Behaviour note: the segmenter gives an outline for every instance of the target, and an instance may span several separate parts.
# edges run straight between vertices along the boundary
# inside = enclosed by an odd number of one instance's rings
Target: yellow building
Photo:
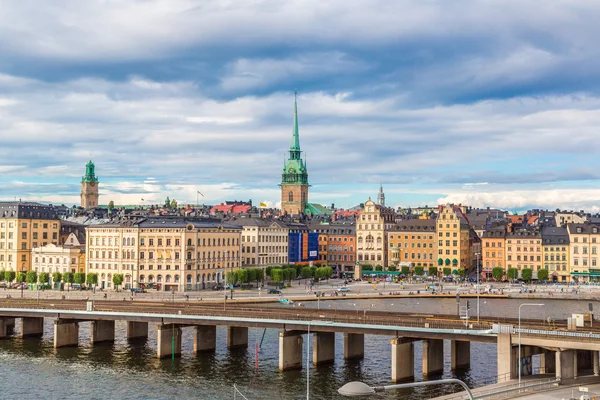
[[[506,238],[506,229],[503,225],[495,228],[489,229],[483,232],[481,240],[480,269],[488,278],[492,278],[492,270],[497,267],[501,267],[503,269],[505,277],[507,272],[506,265]]]
[[[395,224],[395,214],[393,210],[379,205],[374,202],[369,198],[359,216],[356,223],[356,231],[357,261],[361,264],[366,264],[374,266],[381,265],[385,268],[388,266],[386,236],[386,231],[394,228]]]
[[[436,231],[438,255],[437,262],[438,267],[442,267],[447,266],[453,269],[461,268],[468,269],[471,267],[471,253],[468,221],[460,207],[451,204],[439,207],[439,213],[436,222]]]
[[[548,270],[549,280],[557,282],[570,282],[569,253],[569,237],[567,229],[563,227],[544,227],[541,232],[542,238],[543,268]]]
[[[592,281],[596,281],[600,279],[600,252],[598,251],[600,244],[600,226],[595,224],[569,223],[567,229],[569,235],[570,247],[569,255],[570,271],[572,279],[585,282]]]
[[[31,269],[31,253],[33,248],[51,244],[58,245],[59,241],[60,223],[59,217],[53,207],[33,202],[25,202],[15,201],[13,202],[0,202],[0,270],[27,271]]]
[[[541,235],[538,231],[526,230],[518,230],[511,232],[507,232],[506,237],[506,263],[507,269],[516,268],[520,277],[521,271],[526,268],[531,269],[537,274],[537,271],[541,269],[542,265],[542,239]]]
[[[87,250],[86,273],[98,273],[99,286],[110,288],[114,274],[123,274],[125,287],[151,286],[161,290],[173,290],[177,291],[205,289],[223,281],[226,272],[230,272],[241,267],[241,228],[212,219],[191,219],[175,217],[152,217],[133,221],[87,226]]]
[[[431,219],[411,219],[398,222],[394,230],[387,232],[388,256],[391,265],[399,266],[402,264],[410,263],[415,266],[431,267],[437,265],[436,221]]]

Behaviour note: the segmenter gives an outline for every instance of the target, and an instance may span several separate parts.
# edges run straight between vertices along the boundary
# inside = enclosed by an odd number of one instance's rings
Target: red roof
[[[247,213],[251,210],[251,206],[246,204],[234,204],[236,203],[230,204],[222,203],[222,204],[214,206],[210,209],[210,214],[214,214],[220,212],[227,214],[238,214]]]

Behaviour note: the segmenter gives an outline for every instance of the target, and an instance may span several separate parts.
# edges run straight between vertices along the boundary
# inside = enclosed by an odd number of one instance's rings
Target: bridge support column
[[[556,357],[553,351],[547,350],[540,354],[540,374],[555,373],[556,369]]]
[[[173,324],[165,324],[161,325],[158,325],[157,338],[157,358],[165,358],[172,357],[174,353],[175,356],[181,356],[181,343],[182,333],[181,328]]]
[[[360,359],[364,358],[364,334],[344,333],[344,359]]]
[[[127,321],[127,339],[144,338],[148,337],[148,322]]]
[[[6,322],[7,318],[0,318],[0,339],[2,339],[7,338],[8,334],[7,330],[7,324]]]
[[[470,367],[470,342],[464,341],[451,340],[451,369],[454,370]]]
[[[279,370],[284,371],[294,369],[302,369],[302,356],[303,340],[301,331],[280,331],[279,336]]]
[[[414,377],[414,345],[412,341],[401,338],[395,338],[390,341],[392,349],[392,365],[391,378],[392,382],[398,382],[413,379]]]
[[[54,348],[78,346],[79,332],[79,324],[77,321],[67,320],[63,320],[59,319],[54,321]]]
[[[435,374],[443,373],[444,365],[443,340],[439,339],[427,339],[423,340],[422,355],[422,367],[423,375],[427,376]]]
[[[15,327],[15,318],[11,318],[6,318],[6,324],[8,329],[14,329]]]
[[[564,350],[566,351],[556,350],[556,378],[560,380],[567,379],[571,379],[575,377],[574,369],[575,365],[575,355],[573,350]]]
[[[599,351],[592,351],[593,366],[593,370],[594,376],[598,376],[600,373]]]
[[[227,348],[230,349],[241,347],[248,347],[248,327],[242,327],[228,326],[227,335]]]
[[[216,351],[216,326],[212,326],[208,325],[206,326],[196,326],[194,329],[194,353]]]
[[[579,350],[577,352],[577,359],[578,357],[577,365],[579,370],[588,370],[592,368],[593,364],[593,351]]]
[[[44,318],[34,317],[22,317],[21,333],[21,337],[43,337]]]
[[[511,335],[508,333],[499,333],[497,337],[497,374],[499,378],[508,380],[517,376],[516,359],[517,357],[514,356],[511,342]]]
[[[115,336],[115,320],[98,320],[91,322],[91,332],[90,339],[92,344],[104,342],[114,342]]]
[[[325,363],[333,362],[335,358],[335,332],[315,332],[312,337],[313,361],[314,365]]]

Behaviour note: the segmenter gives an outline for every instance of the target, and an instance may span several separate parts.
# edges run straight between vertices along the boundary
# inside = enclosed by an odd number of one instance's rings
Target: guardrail
[[[558,385],[561,382],[555,378],[547,378],[533,381],[529,380],[520,384],[518,383],[510,384],[484,390],[477,390],[473,392],[474,398],[480,400],[488,400],[508,398],[512,397],[516,394],[531,392],[550,388]],[[444,397],[444,400],[464,400],[469,399],[467,395],[461,393],[451,397]]]
[[[600,334],[589,332],[564,331],[556,330],[554,331],[546,330],[528,329],[520,328],[513,329],[515,333],[520,333],[523,335],[529,335],[546,336],[571,338],[580,339],[600,339]]]

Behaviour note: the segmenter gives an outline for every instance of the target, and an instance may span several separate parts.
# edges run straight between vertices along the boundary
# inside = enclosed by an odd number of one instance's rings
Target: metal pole
[[[308,325],[307,340],[307,396],[307,400],[311,399],[310,398],[310,385],[309,381],[310,371],[310,326],[312,321],[309,321]]]
[[[480,309],[479,290],[479,261],[480,253],[477,253],[477,321],[479,324],[480,320]]]

